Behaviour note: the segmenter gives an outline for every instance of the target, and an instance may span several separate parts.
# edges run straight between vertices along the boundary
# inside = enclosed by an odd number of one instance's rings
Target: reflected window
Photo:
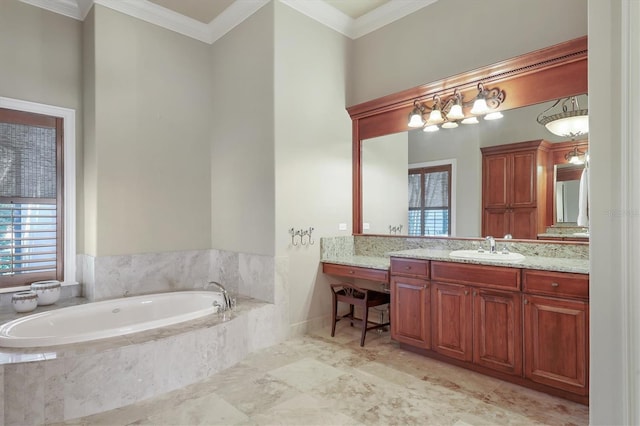
[[[451,212],[450,208],[451,202],[451,164],[437,166],[409,169],[408,189],[409,195],[408,228],[409,236],[450,236]]]

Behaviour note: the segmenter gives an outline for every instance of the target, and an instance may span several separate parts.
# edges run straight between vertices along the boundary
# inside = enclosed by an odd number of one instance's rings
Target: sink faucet
[[[493,236],[488,236],[485,238],[489,243],[489,252],[493,254],[493,253],[497,253],[496,248],[496,244],[495,240]]]
[[[229,309],[230,309],[230,299],[227,291],[223,285],[218,282],[214,281],[209,281],[208,285],[217,287],[221,292],[223,296],[224,300],[224,306],[222,307],[225,311]],[[216,303],[218,302],[214,302],[214,306]]]

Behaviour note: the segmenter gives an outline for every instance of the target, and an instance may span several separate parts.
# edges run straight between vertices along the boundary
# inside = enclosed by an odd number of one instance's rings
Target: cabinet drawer
[[[525,292],[557,296],[585,298],[589,298],[589,276],[584,274],[565,273],[545,271],[524,270],[523,275],[523,286]]]
[[[498,288],[515,290],[519,290],[520,286],[520,269],[507,267],[498,267],[483,265],[468,264],[449,262],[431,262],[431,279],[437,281],[465,284],[478,285],[491,288]]]
[[[384,270],[362,267],[358,267],[327,263],[323,263],[323,273],[331,275],[356,278],[387,283],[389,282],[389,275],[388,270]]]
[[[423,260],[412,259],[402,258],[391,258],[391,274],[398,274],[419,276],[425,278],[429,278],[429,261]]]

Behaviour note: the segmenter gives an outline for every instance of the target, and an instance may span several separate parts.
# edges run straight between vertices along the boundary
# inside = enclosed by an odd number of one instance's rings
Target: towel
[[[588,170],[589,170],[586,166],[583,170],[580,181],[579,190],[579,199],[577,223],[578,226],[589,226],[588,209],[588,183],[589,175]]]

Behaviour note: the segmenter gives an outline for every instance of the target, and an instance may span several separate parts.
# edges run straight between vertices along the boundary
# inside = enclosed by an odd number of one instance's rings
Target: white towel
[[[588,170],[589,170],[586,166],[583,170],[580,181],[579,192],[579,207],[577,221],[577,226],[589,226],[588,209],[588,186],[589,175]]]

